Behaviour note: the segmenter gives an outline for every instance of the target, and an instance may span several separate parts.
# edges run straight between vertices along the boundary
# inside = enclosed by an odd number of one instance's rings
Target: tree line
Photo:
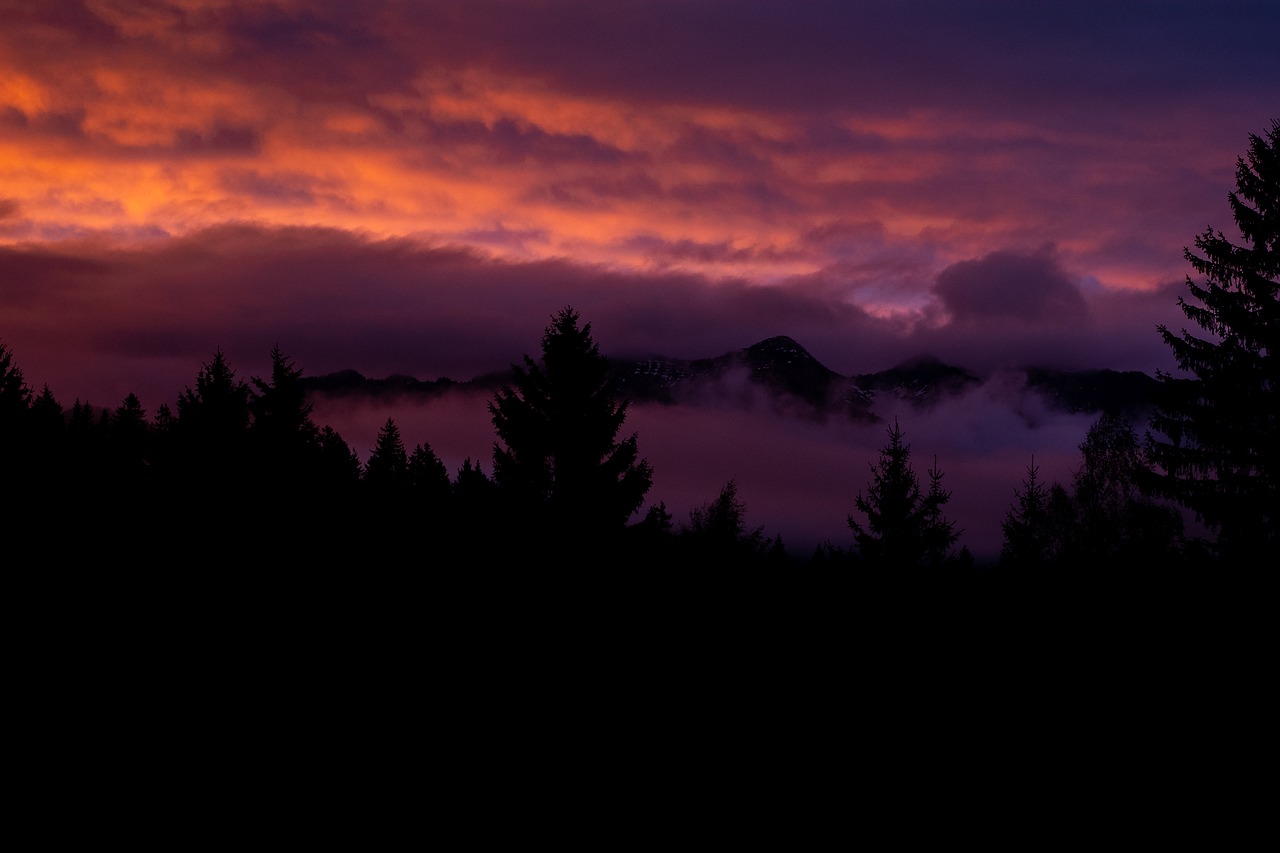
[[[155,542],[163,559],[214,566],[363,561],[456,569],[469,565],[634,566],[844,566],[870,570],[936,572],[955,577],[1023,577],[1118,568],[1241,568],[1264,563],[1276,545],[1278,378],[1274,356],[1279,328],[1280,122],[1275,122],[1237,164],[1237,190],[1228,195],[1242,244],[1209,229],[1185,255],[1202,280],[1186,279],[1190,297],[1178,304],[1206,336],[1159,327],[1183,374],[1156,373],[1162,391],[1145,433],[1114,414],[1097,419],[1080,446],[1081,463],[1069,484],[1042,483],[1033,458],[1006,514],[998,566],[977,567],[945,510],[951,497],[936,459],[921,482],[902,428],[895,421],[848,518],[849,538],[805,554],[790,553],[781,539],[746,523],[746,508],[731,479],[713,499],[677,520],[661,502],[645,506],[654,471],[640,455],[637,435],[623,432],[627,410],[588,324],[569,306],[556,313],[544,331],[539,359],[527,356],[487,405],[496,434],[488,474],[479,460],[467,459],[452,476],[427,441],[408,447],[393,418],[388,418],[364,464],[338,432],[314,422],[299,368],[277,346],[268,376],[240,379],[220,349],[199,369],[193,384],[150,417],[133,393],[111,410],[97,410],[78,400],[67,410],[45,385],[37,394],[26,382],[13,353],[0,341],[0,483],[12,528],[51,549],[70,549],[85,561],[113,551],[146,560],[137,543]],[[1207,525],[1209,537],[1187,536],[1183,511]]]
[[[0,345],[0,474],[23,527],[63,546],[78,542],[87,556],[110,542],[186,543],[184,558],[207,563],[233,556],[244,562],[386,558],[412,553],[445,566],[488,559],[606,566],[619,563],[726,565],[813,565],[952,571],[978,570],[945,511],[951,497],[936,459],[921,483],[904,430],[895,421],[848,518],[849,541],[823,544],[812,553],[790,553],[782,539],[746,522],[747,508],[731,478],[710,501],[676,520],[663,502],[643,506],[654,472],[639,452],[637,434],[621,435],[628,403],[616,397],[607,362],[577,312],[565,307],[546,328],[540,361],[528,357],[488,404],[496,436],[488,474],[480,460],[467,459],[452,475],[426,440],[408,446],[394,418],[386,419],[364,464],[340,434],[315,422],[299,368],[278,348],[272,351],[270,376],[241,380],[220,350],[200,368],[193,384],[149,417],[134,393],[113,409],[96,409],[78,400],[67,411],[47,388],[33,394],[7,347]],[[1069,485],[1042,483],[1033,460],[1004,520],[1001,570],[1036,571],[1159,560],[1166,565],[1208,563],[1208,545],[1185,537],[1179,508],[1142,490],[1143,447],[1131,423],[1108,413],[1095,422],[1081,446],[1081,464]]]

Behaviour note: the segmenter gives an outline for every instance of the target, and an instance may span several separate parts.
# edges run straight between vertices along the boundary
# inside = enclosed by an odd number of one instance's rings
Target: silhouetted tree
[[[318,430],[313,464],[307,475],[308,493],[304,501],[305,511],[300,517],[300,528],[320,560],[331,564],[335,557],[334,550],[340,556],[344,548],[349,549],[351,559],[359,559],[365,539],[359,524],[361,504],[362,468],[358,455],[336,430],[327,425]]]
[[[23,419],[22,436],[17,445],[20,449],[17,459],[18,469],[9,469],[14,482],[5,483],[4,466],[0,463],[0,487],[11,494],[24,493],[22,501],[10,501],[14,505],[26,504],[29,511],[49,517],[56,515],[68,488],[68,461],[65,412],[46,384],[40,393],[32,399]]]
[[[543,334],[541,364],[525,355],[523,367],[514,366],[514,387],[502,386],[488,407],[498,437],[493,450],[493,479],[525,535],[555,543],[561,548],[602,536],[618,535],[640,505],[652,482],[652,469],[638,454],[636,434],[617,439],[629,404],[618,400],[608,364],[591,337],[590,324],[579,326],[579,314],[567,307],[554,316]]]
[[[924,550],[923,561],[927,566],[938,567],[958,557],[953,552],[953,547],[961,534],[955,530],[954,523],[943,515],[943,507],[950,501],[951,491],[943,488],[941,484],[944,474],[938,467],[935,455],[933,465],[927,472],[930,484],[928,492],[924,496],[921,507],[922,539]],[[968,550],[962,550],[960,557],[968,562]]]
[[[106,433],[110,422],[109,414],[104,410],[99,413],[87,402],[76,399],[69,413],[66,432],[68,458],[73,470],[75,479],[82,483],[92,482],[100,475],[105,462]]]
[[[255,444],[257,464],[269,483],[276,488],[284,486],[303,487],[310,480],[309,471],[316,465],[319,445],[319,430],[311,418],[312,408],[302,381],[302,371],[275,346],[270,355],[272,368],[269,380],[254,376],[251,380],[249,403],[252,419],[250,435]]]
[[[1034,461],[1001,526],[1004,536],[1000,562],[1002,569],[1068,572],[1091,583],[1102,579],[1109,583],[1123,582],[1125,577],[1155,565],[1165,571],[1183,564],[1182,517],[1176,508],[1142,493],[1139,482],[1146,465],[1135,429],[1121,416],[1107,412],[1094,422],[1080,446],[1081,463],[1074,473],[1070,490],[1057,483],[1047,487],[1040,481]]]
[[[888,443],[882,448],[878,461],[871,465],[872,478],[865,493],[860,492],[855,501],[856,508],[867,517],[865,526],[851,515],[846,519],[855,539],[858,560],[866,565],[879,568],[906,568],[934,566],[951,560],[950,549],[959,536],[942,513],[942,507],[950,500],[950,492],[941,488],[942,473],[935,467],[930,470],[930,491],[922,495],[917,476],[910,464],[910,446],[903,441],[904,434],[896,422],[888,431]]]
[[[1277,439],[1277,419],[1280,415],[1280,367],[1277,362],[1280,326],[1280,119],[1262,136],[1250,134],[1247,155],[1237,159],[1236,189],[1228,194],[1230,209],[1243,241],[1239,245],[1211,227],[1194,240],[1199,254],[1186,248],[1185,257],[1203,281],[1185,280],[1192,299],[1178,298],[1181,311],[1207,334],[1203,338],[1183,330],[1177,335],[1162,324],[1158,330],[1185,376],[1158,372],[1162,392],[1147,439],[1156,487],[1188,508],[1218,532],[1219,545],[1231,563],[1251,562],[1274,552],[1277,542],[1277,512],[1280,496],[1280,443]]]
[[[676,547],[675,539],[677,534],[673,515],[668,510],[664,501],[649,506],[641,520],[628,528],[622,550],[623,562],[639,567],[648,567],[668,565]]]
[[[21,370],[14,361],[13,353],[6,344],[0,343],[0,426],[14,424],[21,413],[25,413],[31,402],[32,393],[25,381]]]
[[[22,447],[27,436],[29,408],[31,404],[32,394],[24,379],[22,371],[15,362],[13,354],[6,344],[0,343],[0,485],[7,480],[12,484],[20,475],[20,466],[25,458],[26,448]]]
[[[487,476],[479,464],[468,457],[460,467],[452,484],[449,514],[453,528],[449,543],[455,556],[473,553],[480,545],[481,537],[485,537],[483,550],[488,554],[503,558],[509,557],[520,550],[521,543],[511,541],[502,530],[497,538],[492,535],[495,531],[496,487],[491,478]]]
[[[146,412],[136,394],[130,392],[116,409],[108,424],[106,435],[108,463],[111,479],[121,489],[127,492],[135,492],[143,488],[151,462],[151,427],[146,418]]]
[[[1130,423],[1119,415],[1103,414],[1090,428],[1080,447],[1082,461],[1074,476],[1072,494],[1075,512],[1070,534],[1063,533],[1063,551],[1078,568],[1105,566],[1109,569],[1142,569],[1156,561],[1166,561],[1176,556],[1183,528],[1181,517],[1177,511],[1144,495],[1139,488],[1140,473],[1149,468],[1142,455],[1137,434]]]
[[[366,463],[363,480],[373,489],[376,494],[398,500],[407,496],[409,483],[408,459],[399,429],[393,418],[389,417],[380,430],[374,447]]]
[[[203,364],[198,372],[194,389],[188,387],[179,396],[173,438],[180,468],[178,475],[201,500],[221,498],[216,492],[231,485],[243,485],[252,462],[247,456],[247,435],[251,419],[249,386],[237,377],[223,352],[218,348],[210,362]]]
[[[319,463],[324,470],[323,482],[340,486],[353,486],[361,479],[363,472],[358,455],[338,432],[327,425],[321,428],[319,435]]]
[[[65,453],[64,443],[66,424],[64,409],[47,384],[42,387],[41,393],[33,398],[28,411],[30,435],[33,441],[32,454],[49,466],[51,471],[59,466],[52,463]]]
[[[442,524],[441,516],[447,508],[450,499],[452,487],[447,468],[427,442],[423,442],[416,445],[407,462],[407,471],[413,502],[417,511],[425,515],[425,519],[435,526]]]
[[[766,538],[763,526],[749,528],[746,523],[746,504],[738,495],[736,479],[730,479],[723,487],[715,499],[691,510],[686,523],[682,525],[679,534],[682,553],[694,563],[711,567],[721,564],[730,565],[748,564],[760,561],[770,550],[773,542]]]
[[[1056,562],[1054,532],[1051,528],[1050,491],[1039,479],[1039,469],[1033,457],[1020,491],[1015,490],[1015,502],[1007,511],[1001,526],[1003,537],[1000,564],[1003,568],[1021,570],[1040,570]]]

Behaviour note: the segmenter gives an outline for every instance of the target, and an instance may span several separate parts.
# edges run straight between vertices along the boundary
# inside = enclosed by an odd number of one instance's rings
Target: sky
[[[785,333],[838,373],[873,372],[926,352],[987,377],[1030,364],[1065,368],[1172,369],[1156,325],[1185,326],[1176,304],[1189,270],[1182,253],[1206,227],[1232,232],[1227,197],[1249,138],[1280,117],[1280,5],[1273,2],[1075,2],[746,0],[223,2],[216,0],[0,0],[0,338],[35,389],[47,384],[60,401],[115,405],[133,391],[149,411],[172,401],[219,348],[243,376],[264,374],[276,345],[310,376],[350,368],[371,376],[466,379],[534,355],[549,318],[565,305],[577,309],[606,354],[708,357]],[[1060,458],[1064,477],[1081,429],[1018,415],[982,453]],[[802,457],[812,448],[875,447],[884,436],[793,435],[794,424],[753,423],[736,414],[717,429],[774,438]],[[749,507],[797,506],[809,487],[737,465]],[[904,427],[918,454],[950,451],[958,490],[974,449],[917,416]],[[629,420],[671,469],[693,466],[659,437],[691,434],[646,411]],[[347,412],[351,444],[366,454],[367,422]],[[690,488],[705,492],[728,475],[729,460]],[[452,430],[441,417],[420,427],[439,435]],[[995,432],[1006,414],[974,416]],[[487,455],[489,432],[466,455]],[[855,495],[865,461],[852,460]]]

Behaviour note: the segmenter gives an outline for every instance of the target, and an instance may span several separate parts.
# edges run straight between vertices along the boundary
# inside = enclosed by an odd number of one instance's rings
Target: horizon
[[[46,385],[60,402],[114,407],[133,392],[150,414],[173,401],[217,350],[245,377],[266,375],[276,345],[311,378],[350,368],[367,377],[472,378],[533,356],[550,316],[573,305],[607,356],[648,353],[683,359],[712,357],[784,334],[841,376],[883,371],[924,353],[987,378],[1030,364],[1060,370],[1176,371],[1157,326],[1187,327],[1177,302],[1192,271],[1182,253],[1208,228],[1234,233],[1227,199],[1249,140],[1278,116],[1280,5],[1271,2],[1026,4],[999,0],[919,0],[901,3],[645,0],[609,6],[578,1],[444,0],[364,3],[69,0],[58,4],[0,1],[0,338],[37,394]],[[913,445],[989,497],[1027,451],[1068,462],[1087,425],[1042,414],[1028,422],[1010,394],[975,395],[950,417],[989,439],[964,441],[931,420],[903,424]],[[878,443],[743,417],[701,424],[717,434],[716,471],[664,472],[663,487],[688,499],[752,466],[746,503],[802,519],[815,506],[802,485],[768,474],[749,429],[776,436],[772,452],[812,461],[814,489],[848,501],[815,460],[823,447],[847,464]],[[672,469],[681,430],[646,409],[635,413]],[[369,450],[363,417],[352,414],[352,448]],[[421,426],[453,434],[442,409]]]

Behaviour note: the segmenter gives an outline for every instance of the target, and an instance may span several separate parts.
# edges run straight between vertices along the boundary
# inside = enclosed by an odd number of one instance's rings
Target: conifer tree
[[[1007,511],[1001,525],[1003,537],[1000,564],[1005,568],[1028,570],[1037,570],[1050,565],[1054,558],[1052,551],[1053,536],[1050,527],[1050,491],[1039,479],[1039,470],[1033,456],[1020,492],[1015,490],[1015,502]]]
[[[25,381],[21,370],[14,361],[13,354],[6,344],[0,343],[0,478],[7,481],[18,476],[19,468],[25,457],[24,443],[28,426],[28,414],[32,399],[32,393]]]
[[[427,442],[418,443],[408,458],[407,469],[409,484],[418,507],[432,515],[435,522],[439,522],[435,515],[443,511],[449,500],[451,489],[447,468]]]
[[[30,430],[34,441],[33,454],[49,463],[64,452],[63,444],[66,425],[64,409],[54,396],[46,383],[39,395],[33,398],[29,408]]]
[[[1201,280],[1185,279],[1190,296],[1177,300],[1184,315],[1204,332],[1203,336],[1157,328],[1184,375],[1158,372],[1162,392],[1146,443],[1154,464],[1152,485],[1190,509],[1217,532],[1220,547],[1233,564],[1275,550],[1280,499],[1280,443],[1277,439],[1277,419],[1280,415],[1280,365],[1277,360],[1280,333],[1280,119],[1261,136],[1250,134],[1247,155],[1236,159],[1236,187],[1227,200],[1241,239],[1237,243],[1220,231],[1207,228],[1183,254]]]
[[[878,461],[871,465],[872,478],[865,493],[860,492],[855,501],[856,508],[867,517],[865,525],[850,514],[846,520],[854,535],[858,559],[866,565],[881,568],[908,568],[938,565],[951,560],[950,550],[958,537],[951,522],[942,515],[942,507],[950,500],[950,493],[941,487],[942,474],[935,465],[929,472],[930,486],[928,493],[922,494],[917,476],[910,464],[910,446],[904,442],[904,434],[896,421],[888,431],[888,443],[882,448]]]
[[[197,440],[218,444],[238,444],[250,424],[250,387],[239,378],[219,347],[210,362],[203,364],[197,375],[195,389],[188,388],[178,397],[177,416],[179,427],[195,436]]]
[[[9,484],[11,488],[27,492],[32,505],[41,505],[43,513],[48,514],[52,508],[62,502],[62,495],[66,495],[68,467],[65,412],[46,383],[39,394],[33,398],[25,417],[24,437],[20,444],[20,463],[24,473],[24,484],[20,487],[15,484]],[[0,482],[3,482],[3,465],[0,465]]]
[[[488,407],[498,437],[493,450],[493,478],[514,515],[532,535],[545,533],[561,544],[619,532],[641,504],[652,482],[652,467],[639,457],[635,433],[619,440],[618,434],[625,420],[628,403],[620,400],[607,363],[591,335],[590,323],[579,326],[579,314],[567,307],[553,317],[542,338],[542,356],[540,364],[526,355],[523,366],[514,367],[514,386],[502,386]]]
[[[324,483],[339,487],[356,484],[361,478],[363,471],[358,455],[340,434],[330,426],[326,425],[320,429],[318,441],[319,445],[318,463],[324,471],[320,479]]]
[[[25,381],[21,370],[15,362],[12,351],[4,343],[0,342],[0,427],[17,422],[18,417],[27,410],[31,403],[32,393]]]
[[[763,526],[749,528],[746,523],[746,504],[739,496],[736,479],[730,479],[723,487],[715,499],[690,511],[688,521],[681,527],[680,538],[687,556],[710,567],[721,563],[736,564],[753,562],[767,553],[772,543],[765,537]]]
[[[124,487],[139,487],[148,471],[150,463],[150,426],[146,419],[146,412],[136,394],[130,392],[115,411],[107,430],[107,452],[113,478]]]
[[[284,454],[293,460],[308,455],[318,444],[318,429],[311,419],[312,409],[302,382],[302,372],[276,345],[270,353],[272,368],[270,378],[266,380],[258,377],[252,377],[250,392],[250,409],[253,417],[252,431],[270,455],[277,456]]]
[[[379,432],[375,445],[366,464],[364,475],[364,480],[382,494],[395,493],[399,496],[406,492],[409,484],[408,459],[399,428],[394,419],[389,417]]]
[[[501,535],[494,537],[496,521],[494,517],[496,500],[496,486],[480,465],[468,456],[460,467],[452,484],[448,518],[452,521],[452,535],[448,537],[454,550],[460,554],[474,549],[479,541],[483,541],[487,554],[506,556],[520,549],[522,544],[507,537],[508,531],[496,531]]]
[[[211,487],[223,487],[242,480],[251,468],[251,460],[247,458],[247,435],[251,420],[249,386],[238,377],[219,347],[210,362],[203,364],[198,372],[194,389],[189,387],[179,395],[172,439],[181,467],[180,484],[192,489],[204,499],[212,498]]]

